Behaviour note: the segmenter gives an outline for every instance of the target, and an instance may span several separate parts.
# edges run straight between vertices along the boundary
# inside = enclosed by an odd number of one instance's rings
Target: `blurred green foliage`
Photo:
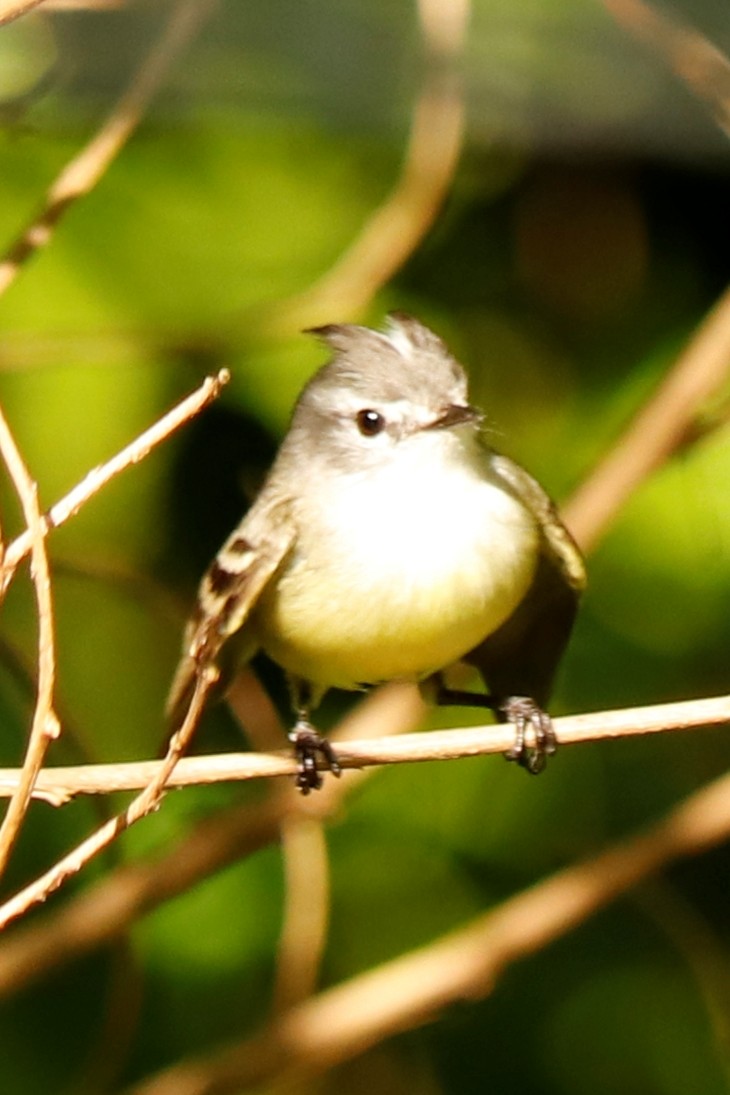
[[[67,728],[53,763],[150,757],[161,747],[162,705],[197,576],[232,524],[271,455],[298,390],[323,357],[312,339],[265,335],[278,302],[307,288],[340,255],[396,178],[421,70],[417,21],[409,3],[276,0],[222,5],[171,76],[141,129],[92,193],[68,212],[49,248],[34,258],[2,301],[0,399],[47,506],[144,428],[213,368],[230,365],[234,379],[219,406],[110,486],[52,539],[59,652],[59,703]],[[466,147],[446,206],[422,245],[364,315],[330,317],[378,322],[390,307],[409,309],[438,330],[470,369],[475,400],[485,409],[497,445],[523,461],[557,497],[566,498],[657,383],[727,281],[727,149],[705,109],[595,4],[477,0],[464,61],[468,116]],[[725,849],[671,871],[653,902],[627,898],[510,973],[489,1000],[455,1008],[433,1025],[396,1039],[311,1086],[311,1091],[458,1092],[708,1095],[728,1090],[730,999],[702,978],[707,962],[730,968]],[[531,782],[496,759],[384,769],[354,797],[329,833],[334,904],[324,980],[332,983],[429,941],[561,866],[648,822],[727,765],[727,735],[717,731],[566,749],[543,779]],[[3,1003],[0,1034],[5,1089],[25,1094],[111,1090],[169,1062],[252,1031],[267,1017],[284,890],[278,852],[268,848],[152,912],[124,940]],[[727,692],[730,631],[730,440],[721,428],[674,460],[636,493],[590,562],[591,585],[555,700],[555,711],[597,709]],[[10,245],[60,168],[93,131],[153,39],[166,6],[33,15],[0,29],[0,237]],[[19,763],[33,689],[18,666],[32,663],[36,630],[31,586],[23,571],[4,605],[0,672],[1,764]],[[234,788],[179,793],[31,919],[47,916],[114,864],[165,849],[199,819],[255,793]],[[79,803],[60,811],[34,804],[5,886],[11,893],[88,832],[103,805]],[[697,26],[728,45],[728,12],[707,0],[685,6]],[[226,713],[213,712],[200,733],[199,749],[241,747]],[[21,528],[18,505],[4,480],[0,492],[5,536]],[[469,712],[434,714],[433,725],[462,724]]]

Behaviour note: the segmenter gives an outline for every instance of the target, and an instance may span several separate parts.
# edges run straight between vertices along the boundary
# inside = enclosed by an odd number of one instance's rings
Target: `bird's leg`
[[[307,681],[289,680],[297,717],[296,723],[288,736],[293,745],[298,767],[295,783],[301,793],[306,795],[322,786],[322,776],[317,763],[318,756],[322,758],[327,769],[338,778],[342,771],[335,751],[330,742],[319,734],[309,720],[309,713],[312,702],[311,687]]]
[[[531,774],[538,774],[544,770],[548,757],[556,753],[557,743],[550,716],[530,697],[516,696],[498,699],[484,693],[450,689],[438,680],[435,701],[440,705],[475,706],[490,708],[500,720],[508,722],[514,727],[515,735],[513,746],[504,754],[506,759],[515,762]],[[532,737],[533,743],[528,744],[528,736]]]
[[[435,702],[440,706],[460,706],[485,707],[496,712],[499,710],[499,703],[493,697],[486,693],[448,688],[439,681],[437,686]]]

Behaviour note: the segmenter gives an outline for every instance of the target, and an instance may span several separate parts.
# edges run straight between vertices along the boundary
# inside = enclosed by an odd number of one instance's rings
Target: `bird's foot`
[[[507,698],[500,705],[500,710],[506,720],[513,725],[515,732],[514,744],[505,754],[506,759],[515,762],[532,774],[536,775],[543,771],[547,762],[547,758],[556,752],[557,742],[550,717],[529,697],[516,696]],[[532,742],[527,741],[532,737]]]
[[[323,760],[327,770],[337,777],[341,775],[341,769],[335,750],[329,741],[318,733],[307,721],[300,719],[288,736],[293,745],[298,767],[295,783],[301,794],[306,795],[322,786],[323,778],[317,763],[318,756]]]

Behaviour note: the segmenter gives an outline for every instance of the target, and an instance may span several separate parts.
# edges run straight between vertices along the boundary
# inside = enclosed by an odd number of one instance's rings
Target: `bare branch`
[[[290,782],[262,803],[248,804],[215,814],[198,823],[189,834],[157,858],[120,867],[56,909],[51,915],[20,926],[0,940],[0,996],[6,996],[46,973],[121,936],[142,915],[237,860],[277,840],[283,819],[292,816],[323,820],[339,810],[346,794],[356,787],[367,774],[351,772],[347,780],[330,779],[319,793],[304,798]],[[373,737],[412,730],[423,717],[424,705],[416,689],[400,683],[387,685],[370,694],[338,724],[337,736],[349,740],[364,734]]]
[[[50,743],[59,736],[61,727],[54,709],[55,653],[53,609],[50,576],[45,541],[45,531],[38,503],[37,485],[30,477],[5,418],[0,409],[0,450],[19,497],[27,525],[31,554],[31,570],[38,611],[38,681],[36,701],[24,763],[0,829],[0,874],[2,874],[19,833],[32,795],[34,785]],[[0,588],[6,588],[7,582],[3,572]],[[1,571],[7,566],[4,559]]]
[[[343,769],[358,769],[391,764],[453,760],[504,752],[513,744],[514,732],[510,725],[496,724],[347,741],[338,745],[338,758]],[[703,699],[562,717],[552,720],[557,739],[561,746],[630,736],[677,731],[724,725],[730,722],[730,695]],[[47,768],[39,774],[34,794],[56,806],[79,794],[106,794],[143,788],[158,774],[163,761],[142,761],[125,763]],[[293,776],[298,768],[290,750],[272,753],[230,753],[182,758],[165,784],[168,788]],[[17,769],[0,769],[0,796],[11,794],[17,783]]]
[[[24,230],[0,262],[0,294],[6,291],[25,262],[38,250],[48,244],[59,221],[70,205],[93,189],[138,125],[144,113],[174,60],[189,43],[212,8],[216,0],[182,0],[174,9],[159,39],[98,131],[81,152],[68,163],[46,193],[42,211]],[[10,10],[6,18],[14,17],[20,12]]]
[[[407,150],[399,178],[390,194],[365,224],[357,238],[328,272],[302,294],[278,304],[266,328],[278,334],[332,319],[332,315],[345,316],[359,313],[407,260],[433,224],[451,185],[462,147],[465,109],[459,66],[470,13],[470,0],[419,0],[419,16],[426,53],[425,80],[414,107]]]
[[[284,899],[283,920],[278,946],[272,1005],[274,1012],[283,1012],[313,994],[317,986],[319,969],[325,949],[330,916],[330,875],[327,843],[322,819],[293,815],[283,819],[280,828],[280,841],[284,873]]]
[[[604,5],[617,21],[638,38],[646,42],[668,65],[692,92],[708,104],[718,125],[726,134],[730,135],[730,63],[725,55],[699,31],[676,18],[640,0],[603,0]]]
[[[563,517],[584,550],[594,547],[626,500],[650,474],[680,448],[687,437],[692,435],[702,408],[726,381],[730,372],[730,289],[728,289],[705,318],[657,391],[637,414],[621,438],[563,508]]]
[[[141,793],[133,800],[125,811],[107,822],[31,884],[0,906],[0,931],[35,904],[44,901],[70,877],[77,873],[95,856],[128,828],[158,807],[165,792],[171,788],[170,778],[194,732],[204,708],[207,695],[217,679],[217,670],[212,665],[200,669],[187,713],[179,730],[172,735],[166,756],[162,762],[153,762]],[[320,794],[316,797],[323,802],[307,812],[312,816],[318,816],[318,810],[327,809],[329,796]],[[356,715],[345,721],[357,726],[358,720]],[[413,710],[422,708],[420,703],[409,705]],[[292,793],[294,788],[287,788],[287,792]],[[290,766],[292,758],[286,758]]]
[[[2,564],[0,590],[5,591],[20,561],[30,550],[39,614],[39,678],[37,700],[24,766],[15,778],[10,805],[0,831],[0,870],[4,867],[23,820],[31,795],[36,794],[35,783],[50,740],[58,736],[60,725],[53,709],[53,689],[55,670],[53,619],[48,562],[45,547],[45,534],[73,514],[97,491],[124,468],[141,460],[158,444],[215,398],[229,378],[228,370],[221,370],[217,377],[206,379],[200,388],[104,465],[94,470],[44,517],[39,513],[36,487],[25,468],[4,418],[0,411],[0,448],[20,496],[28,527],[9,547]],[[111,831],[116,822],[108,822],[107,834],[90,838],[89,849],[93,849],[95,837],[102,847],[127,825],[138,819],[133,810],[142,808],[141,816],[156,805],[154,801],[148,806],[144,794],[130,806],[125,824]],[[149,775],[147,791],[156,794],[164,784],[164,763]],[[64,878],[78,870],[85,860],[77,848],[78,865],[70,869],[57,865]],[[37,796],[58,802],[58,796],[41,793]]]
[[[35,904],[42,902],[125,830],[158,807],[164,795],[168,779],[193,734],[202,713],[207,696],[218,675],[212,671],[198,675],[189,708],[181,727],[171,738],[167,753],[140,794],[133,800],[125,811],[105,823],[44,874],[0,907],[0,930]]]
[[[0,0],[0,27],[26,14],[36,8],[42,6],[48,11],[53,10],[75,8],[97,9],[116,8],[122,6],[125,0]]]
[[[679,858],[701,852],[726,839],[730,831],[730,776],[724,776],[686,799],[658,823],[603,852],[555,874],[438,941],[351,979],[297,1006],[254,1037],[206,1057],[187,1060],[134,1087],[127,1095],[219,1095],[274,1081],[281,1086],[325,1071],[395,1034],[432,1021],[443,1008],[456,1001],[482,999],[493,991],[505,969],[564,935],[641,880]]]
[[[215,376],[207,377],[197,389],[106,463],[90,471],[80,483],[50,509],[41,519],[44,533],[59,526],[76,513],[85,503],[114,477],[126,468],[141,461],[150,451],[203,409],[218,396],[231,377],[227,369],[223,369]],[[27,530],[10,544],[7,550],[4,563],[5,586],[10,579],[15,568],[31,549],[31,535]]]
[[[0,0],[0,27],[18,18],[34,8],[39,6],[44,3],[44,0]]]
[[[328,851],[323,819],[294,810],[281,817],[278,835],[284,878],[283,911],[272,992],[273,1011],[282,1011],[315,992],[320,964],[326,946],[330,897]],[[250,667],[245,666],[237,672],[225,698],[230,711],[238,721],[252,748],[258,752],[276,750],[286,736],[286,728],[270,697]],[[284,799],[291,791],[291,786],[284,791]],[[282,789],[279,784],[273,795]]]
[[[702,435],[696,423],[704,405],[718,390],[730,374],[730,288],[715,304],[654,396],[642,408],[619,441],[579,489],[564,510],[566,521],[583,548],[594,547],[626,499],[649,475],[679,449],[688,438]],[[604,5],[618,22],[653,48],[693,92],[710,104],[719,126],[730,134],[730,60],[697,30],[641,0],[603,0]]]

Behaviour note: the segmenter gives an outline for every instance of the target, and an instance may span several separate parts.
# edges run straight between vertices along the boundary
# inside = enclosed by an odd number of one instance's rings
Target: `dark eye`
[[[372,409],[365,409],[358,412],[356,417],[356,421],[359,431],[365,436],[374,436],[381,432],[385,427],[385,420],[382,414]]]

